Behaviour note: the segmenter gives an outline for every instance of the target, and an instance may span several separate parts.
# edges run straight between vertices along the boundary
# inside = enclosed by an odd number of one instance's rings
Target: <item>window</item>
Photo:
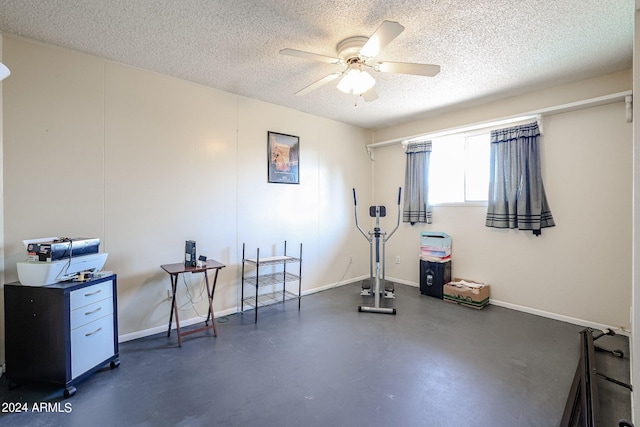
[[[490,161],[490,132],[484,133],[463,133],[432,139],[432,149],[429,174],[429,203],[433,205],[451,203],[486,202],[488,197]]]

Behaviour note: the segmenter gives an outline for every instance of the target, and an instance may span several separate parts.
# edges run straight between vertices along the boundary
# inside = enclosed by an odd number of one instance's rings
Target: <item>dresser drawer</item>
[[[95,285],[75,290],[70,293],[70,309],[73,310],[113,296],[113,283],[110,279],[109,281],[102,282]]]
[[[72,310],[70,314],[70,326],[72,330],[95,320],[113,313],[113,298],[112,297]]]
[[[90,369],[114,355],[114,330],[113,313],[71,331],[71,377],[75,378]]]

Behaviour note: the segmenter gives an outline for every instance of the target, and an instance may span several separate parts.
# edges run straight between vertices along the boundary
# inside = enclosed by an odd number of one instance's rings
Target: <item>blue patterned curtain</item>
[[[428,186],[429,164],[431,149],[431,141],[408,144],[406,148],[405,192],[404,196],[403,213],[403,222],[408,222],[412,224],[419,223],[432,223],[431,208],[428,204]]]
[[[539,145],[540,132],[536,122],[528,124],[492,131],[491,138],[490,185],[486,226],[498,228],[517,228],[523,230],[532,230],[533,234],[540,235],[542,228],[555,226],[555,223],[548,204],[541,176]]]

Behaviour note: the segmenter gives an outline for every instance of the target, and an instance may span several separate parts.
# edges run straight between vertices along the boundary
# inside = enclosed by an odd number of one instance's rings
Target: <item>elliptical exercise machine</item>
[[[370,249],[370,271],[369,286],[363,286],[362,295],[370,295],[374,292],[374,306],[358,306],[358,312],[367,312],[389,314],[396,314],[396,308],[390,308],[380,307],[380,297],[383,292],[386,298],[394,298],[394,294],[393,283],[388,288],[384,275],[385,245],[398,228],[400,223],[400,214],[401,186],[398,193],[398,217],[396,226],[389,235],[380,229],[380,218],[386,216],[386,206],[370,206],[369,211],[369,216],[376,219],[374,230],[367,233],[359,226],[358,221],[356,189],[353,189],[355,218],[355,223],[357,228],[369,243]],[[375,240],[375,277],[374,271],[373,248]],[[382,240],[382,258],[380,255],[380,240]]]

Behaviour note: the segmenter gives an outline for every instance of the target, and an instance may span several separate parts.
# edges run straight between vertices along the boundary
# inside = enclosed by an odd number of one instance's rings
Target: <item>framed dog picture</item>
[[[300,148],[299,137],[285,134],[268,131],[268,183],[275,183],[299,184],[299,158]]]

